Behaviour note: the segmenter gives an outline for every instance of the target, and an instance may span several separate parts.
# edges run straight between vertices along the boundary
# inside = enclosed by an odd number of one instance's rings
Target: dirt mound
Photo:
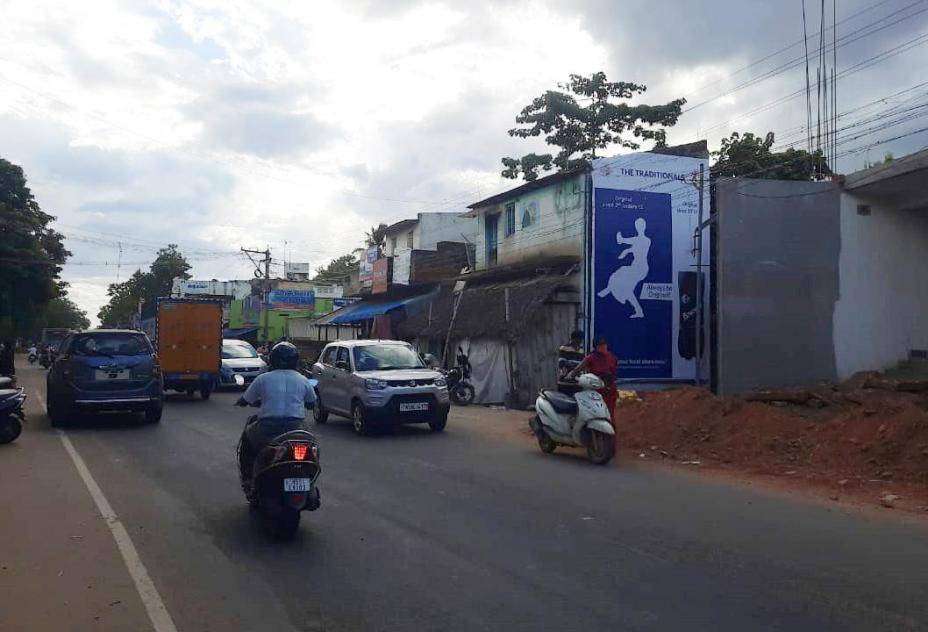
[[[639,398],[623,399],[618,411],[618,430],[620,445],[652,457],[721,465],[752,473],[786,476],[850,488],[886,481],[919,487],[928,495],[928,394],[916,388],[900,390],[895,382],[871,388],[874,378],[868,375],[869,382],[789,391],[753,399],[721,399],[705,390],[692,387],[638,394]]]

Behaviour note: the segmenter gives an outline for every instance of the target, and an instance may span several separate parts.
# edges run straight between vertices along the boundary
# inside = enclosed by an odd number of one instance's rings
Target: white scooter
[[[554,390],[541,390],[535,405],[536,414],[530,421],[530,425],[538,441],[540,449],[545,453],[552,453],[558,445],[574,447],[586,447],[589,460],[598,465],[607,463],[613,458],[615,450],[615,433],[612,425],[610,412],[601,395],[596,391],[604,387],[602,380],[593,374],[582,374],[577,381],[582,390],[573,397]]]

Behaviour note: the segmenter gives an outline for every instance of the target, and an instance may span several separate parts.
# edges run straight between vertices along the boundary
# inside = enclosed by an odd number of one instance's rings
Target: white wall
[[[487,214],[500,213],[497,250],[498,266],[540,256],[559,256],[563,255],[582,256],[582,239],[584,227],[585,174],[579,174],[573,177],[504,201],[492,207],[480,208],[476,236],[476,266],[478,270],[486,269],[486,244],[485,221]],[[516,227],[514,235],[506,237],[506,207],[508,202],[515,202]],[[534,220],[529,227],[523,227],[523,217],[527,209],[534,213]]]
[[[414,235],[414,249],[435,250],[440,241],[456,242],[467,242],[474,243],[477,223],[475,218],[468,218],[462,217],[456,212],[447,213],[418,213],[419,222]]]
[[[841,197],[841,249],[839,259],[839,298],[834,311],[834,343],[838,377],[843,380],[859,370],[877,370],[887,368],[907,358],[910,349],[928,349],[928,211],[899,211],[871,204],[871,215],[858,215],[857,205],[864,202],[844,192]]]

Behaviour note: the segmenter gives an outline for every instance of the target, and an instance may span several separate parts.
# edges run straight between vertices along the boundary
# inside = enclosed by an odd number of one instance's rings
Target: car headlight
[[[388,385],[386,381],[377,379],[367,378],[369,379],[365,379],[365,388],[368,390],[382,390],[386,389]]]
[[[445,378],[443,377],[439,377],[434,380],[434,385],[438,387],[445,387],[447,386],[447,382]]]

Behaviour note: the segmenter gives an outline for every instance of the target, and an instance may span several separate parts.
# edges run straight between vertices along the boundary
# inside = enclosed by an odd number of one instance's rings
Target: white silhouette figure
[[[629,318],[643,318],[644,314],[635,292],[637,287],[648,275],[649,271],[648,256],[652,240],[645,235],[646,223],[645,218],[639,218],[634,222],[637,234],[626,238],[619,231],[616,236],[617,245],[629,245],[618,258],[620,262],[630,256],[634,257],[629,265],[620,267],[615,272],[611,274],[606,288],[599,292],[598,296],[602,298],[610,294],[620,303],[630,305],[635,311]]]

